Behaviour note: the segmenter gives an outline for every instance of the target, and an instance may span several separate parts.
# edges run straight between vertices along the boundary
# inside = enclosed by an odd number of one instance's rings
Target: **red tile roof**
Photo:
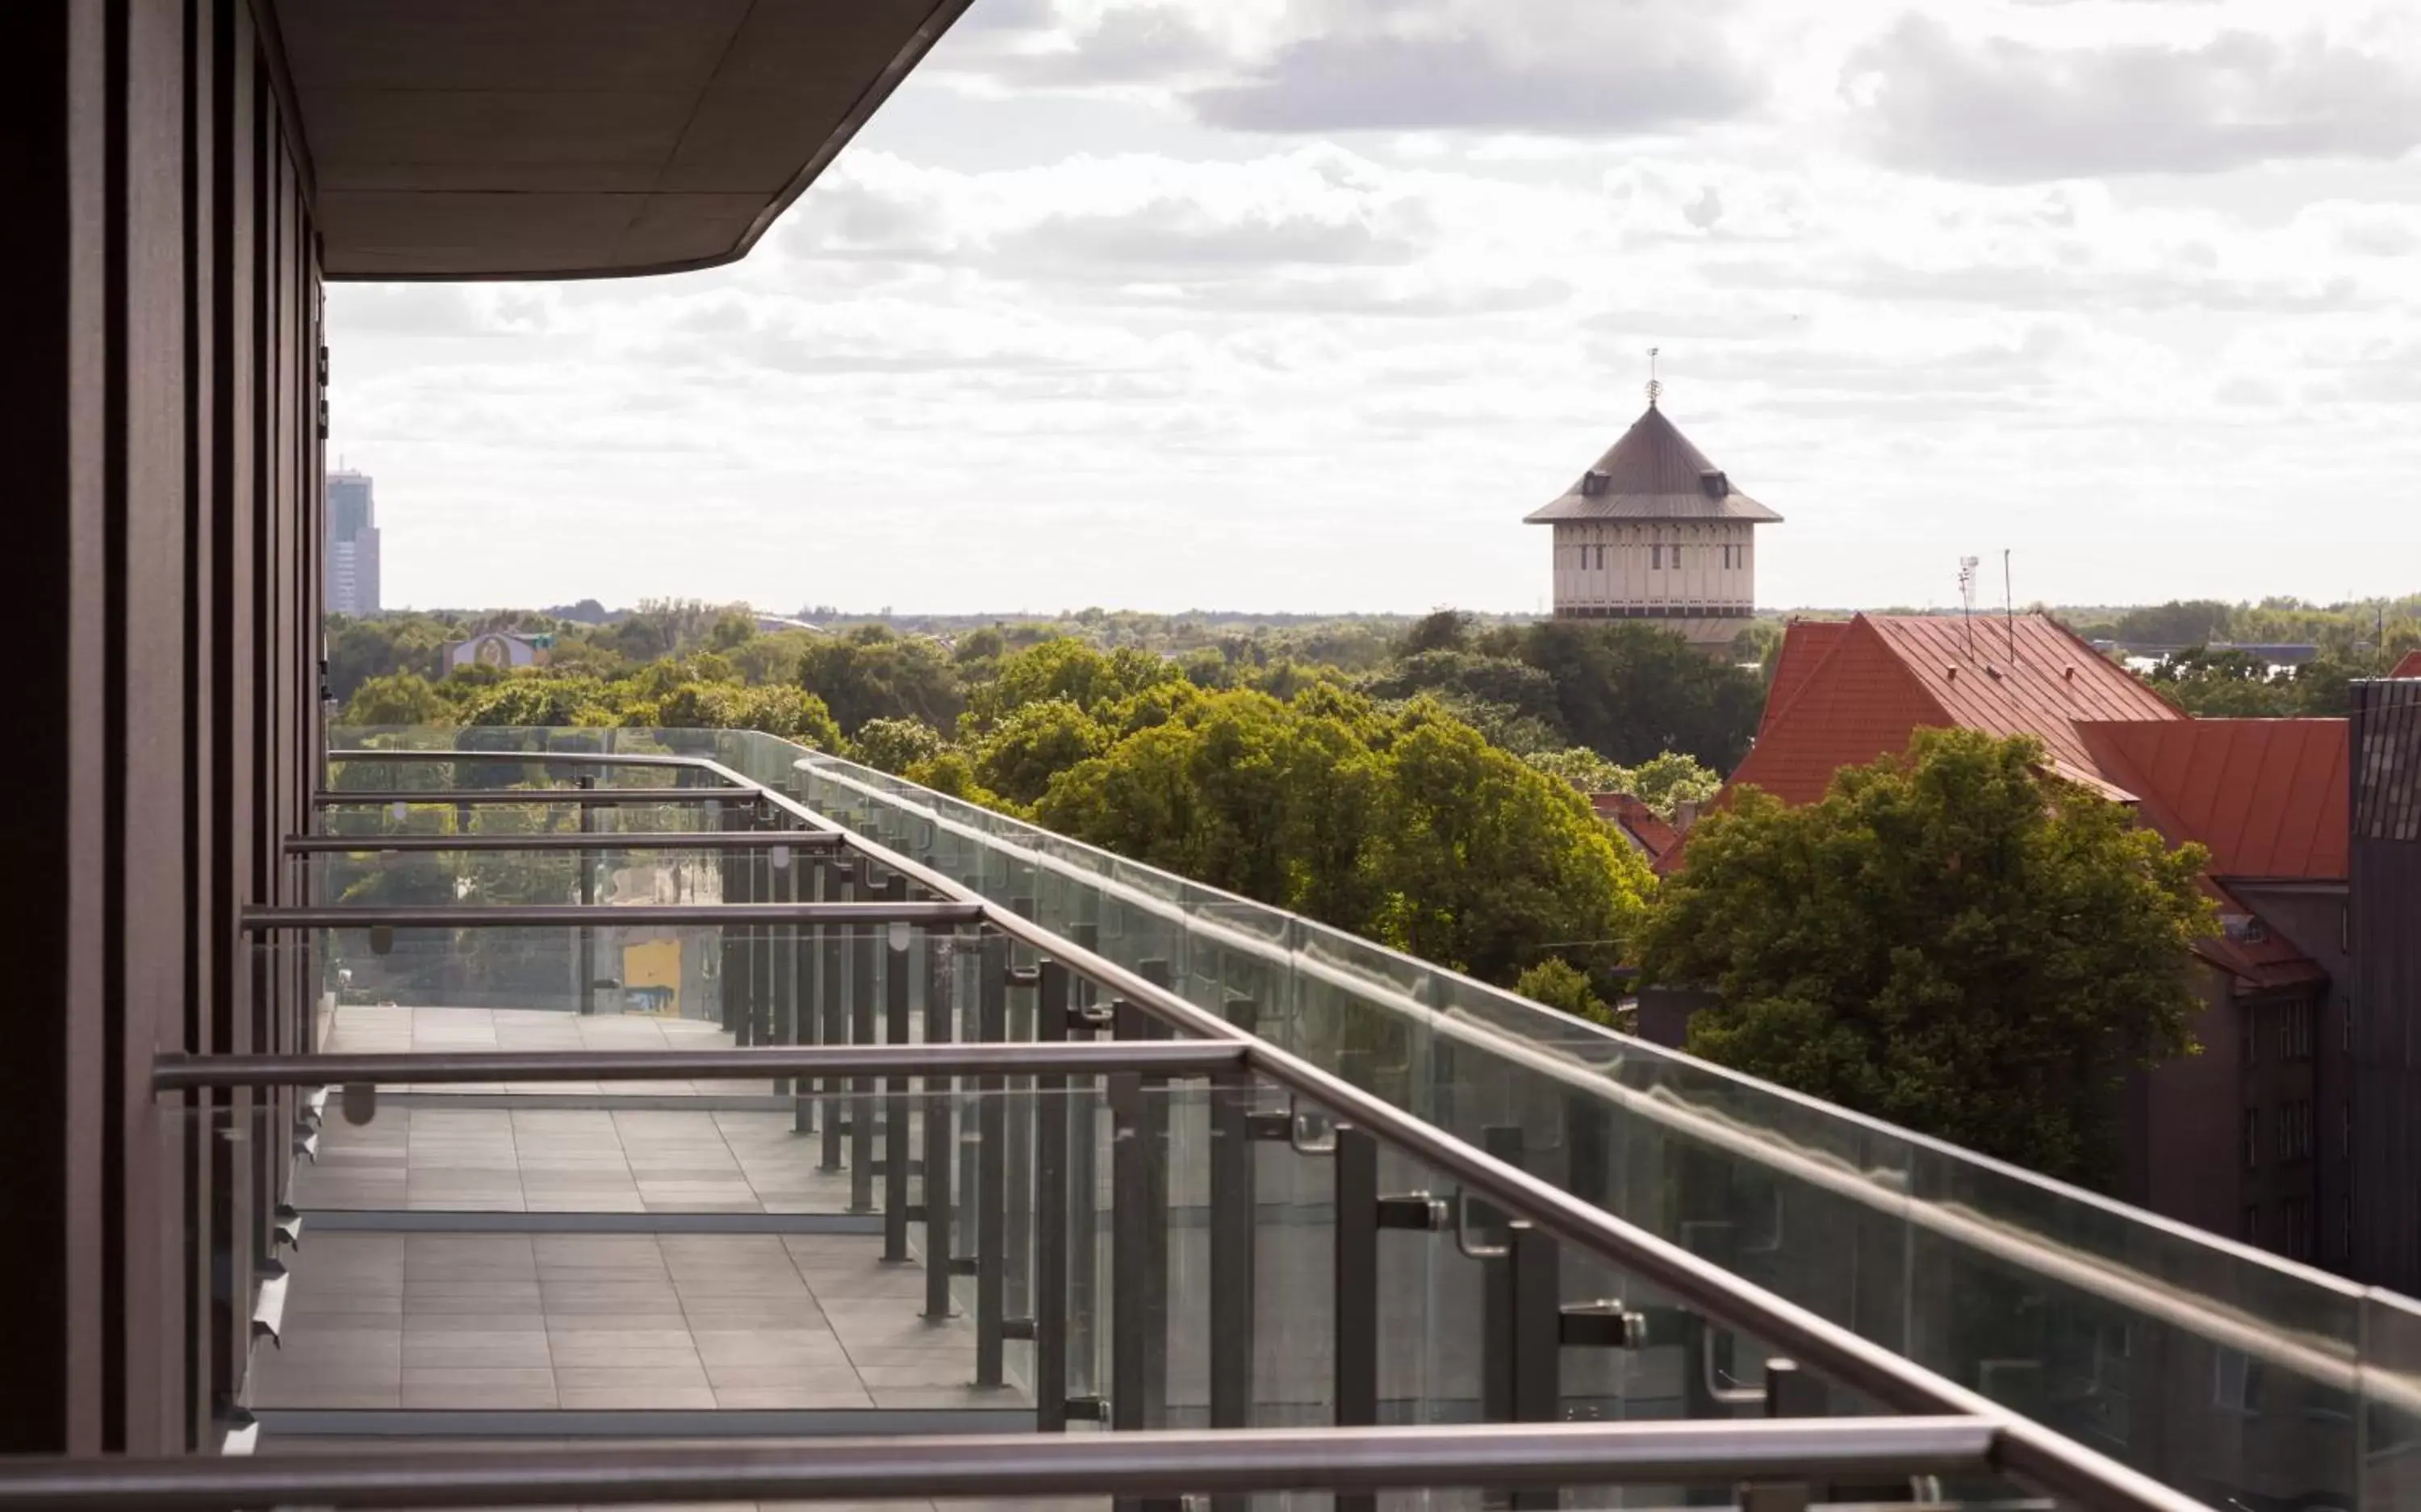
[[[1652,865],[1679,844],[1681,834],[1633,795],[1619,793],[1595,793],[1587,796],[1596,814],[1617,826]]]
[[[1788,626],[1757,742],[1730,781],[1756,784],[1792,803],[1820,799],[1836,770],[1905,750],[1916,728],[1965,726],[2001,735],[2030,734],[2041,739],[2062,774],[2103,787],[2075,726],[2080,720],[2186,718],[2181,712],[2049,618],[2033,615],[1970,624],[1956,617],[1859,616],[1847,622],[1796,621]]]
[[[2392,679],[2421,678],[2421,648],[2407,653],[2389,674]]]
[[[2063,774],[2091,782],[2097,778],[2092,758],[2076,729],[2078,721],[2120,719],[2186,721],[2187,715],[2048,616],[2031,614],[2008,618],[1977,616],[1972,624],[1950,616],[1875,616],[1871,621],[1910,664],[1956,725],[2002,736],[2030,734],[2042,740]]]
[[[1778,653],[1758,733],[1761,737],[1778,710],[1787,705],[1851,625],[1848,620],[1793,620],[1787,624],[1785,636]]]
[[[2223,879],[2336,879],[2345,876],[2348,843],[2348,728],[2344,720],[2193,720],[2048,617],[1861,616],[1847,622],[1795,621],[1788,627],[1757,740],[1726,787],[1754,784],[1794,804],[1820,800],[1836,770],[1905,750],[1916,728],[1957,726],[2039,738],[2060,774],[2126,803],[2172,842],[2198,841],[2213,851],[2206,886],[2228,912],[2248,912],[2222,885]],[[2224,938],[2205,943],[2201,952],[2249,988],[2265,989],[2315,980],[2321,970],[2274,933],[2260,942]],[[1660,859],[1659,872],[1676,869],[1685,848],[1677,845]]]
[[[2087,723],[2078,726],[2102,774],[2138,798],[2143,818],[2174,843],[2194,840],[2211,850],[2210,875],[2224,879],[2344,879],[2347,875],[2349,834],[2349,724],[2343,719],[2203,719]]]

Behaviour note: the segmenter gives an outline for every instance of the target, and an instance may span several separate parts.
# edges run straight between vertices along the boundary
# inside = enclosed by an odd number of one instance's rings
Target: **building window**
[[[2259,1060],[2260,1011],[2257,1005],[2248,1005],[2245,1010],[2245,1018],[2241,1032],[2243,1050],[2243,1064],[2248,1067],[2257,1066]]]
[[[2285,1005],[2280,1014],[2281,1052],[2283,1058],[2289,1060],[2308,1059],[2312,1053],[2311,1013],[2309,1001]]]
[[[2246,1109],[2244,1116],[2242,1156],[2244,1165],[2247,1170],[2258,1168],[2258,1155],[2260,1116],[2258,1109]]]
[[[2281,1104],[2277,1111],[2277,1133],[2278,1156],[2282,1162],[2308,1159],[2312,1153],[2313,1136],[2312,1106],[2308,1099],[2299,1099]]]
[[[1671,566],[1678,570],[1682,565],[1682,548],[1677,543],[1671,549]]]
[[[2311,1249],[2310,1227],[2311,1220],[2309,1199],[2303,1197],[2289,1197],[2283,1205],[2282,1220],[2284,1228],[2279,1250],[2289,1258],[2301,1260],[2309,1258]]]
[[[1663,565],[1663,547],[1660,544],[1651,544],[1651,569],[1661,569]]]
[[[2352,1199],[2349,1194],[2340,1198],[2340,1214],[2338,1254],[2341,1259],[2351,1260],[2351,1256],[2353,1216]]]
[[[2351,1145],[2351,1112],[2350,1100],[2340,1104],[2341,1118],[2340,1157],[2350,1157]]]
[[[2258,1246],[2260,1240],[2260,1211],[2257,1205],[2247,1205],[2244,1209],[2241,1239],[2246,1244]]]

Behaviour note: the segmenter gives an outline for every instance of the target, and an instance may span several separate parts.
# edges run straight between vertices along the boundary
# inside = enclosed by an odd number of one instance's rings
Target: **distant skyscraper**
[[[359,616],[381,611],[380,535],[376,522],[370,476],[346,470],[329,473],[326,485],[327,544],[324,592],[326,612]]]

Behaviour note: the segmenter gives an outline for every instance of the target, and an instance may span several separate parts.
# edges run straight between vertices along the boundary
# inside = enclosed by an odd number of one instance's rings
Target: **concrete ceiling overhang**
[[[547,278],[633,275],[710,267],[740,257],[820,173],[968,4],[970,0],[270,0],[314,193],[325,277],[337,280]]]

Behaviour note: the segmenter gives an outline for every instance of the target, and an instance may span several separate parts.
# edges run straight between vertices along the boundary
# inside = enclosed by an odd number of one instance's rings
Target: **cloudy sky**
[[[2357,0],[982,0],[748,260],[712,273],[613,284],[332,287],[336,459],[376,475],[390,604],[499,605],[672,596],[899,611],[1539,609],[1548,586],[1546,533],[1521,516],[1564,489],[1636,416],[1649,346],[1661,347],[1667,411],[1738,485],[1788,517],[1762,536],[1759,600],[1770,607],[1955,603],[1958,557],[2013,551],[2018,598],[2070,603],[2416,591],[2421,573],[2421,7]]]

